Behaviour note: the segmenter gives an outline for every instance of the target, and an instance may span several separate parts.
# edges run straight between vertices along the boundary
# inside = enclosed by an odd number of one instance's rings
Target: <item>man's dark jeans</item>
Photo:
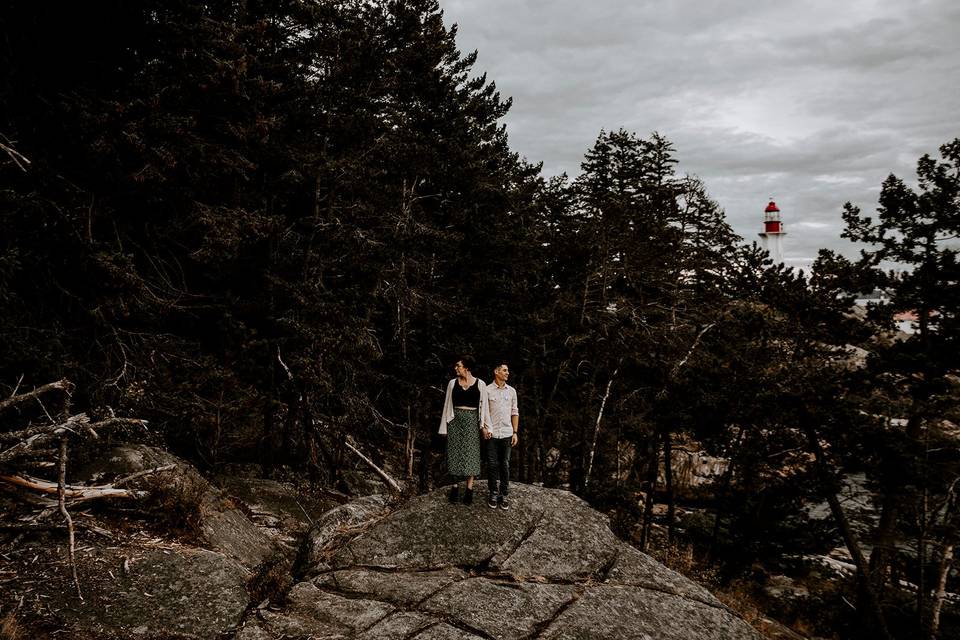
[[[509,463],[511,451],[511,443],[512,437],[502,438],[492,438],[486,441],[487,447],[487,469],[490,496],[497,495],[507,496],[509,492]],[[498,489],[498,479],[499,481],[499,492]]]

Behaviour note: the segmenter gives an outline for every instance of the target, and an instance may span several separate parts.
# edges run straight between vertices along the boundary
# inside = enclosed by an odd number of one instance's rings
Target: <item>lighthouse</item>
[[[768,252],[771,258],[775,264],[783,264],[782,236],[786,235],[780,216],[780,211],[776,204],[771,198],[764,212],[764,231],[758,234],[763,240],[763,246]]]

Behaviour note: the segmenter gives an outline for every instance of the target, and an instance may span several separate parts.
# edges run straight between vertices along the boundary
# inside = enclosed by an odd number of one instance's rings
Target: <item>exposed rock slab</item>
[[[585,638],[615,638],[625,640],[736,640],[752,639],[761,640],[761,636],[740,619],[725,609],[711,606],[679,596],[632,586],[598,586],[589,589],[572,605],[561,613],[540,637],[546,640],[581,640]]]
[[[473,567],[484,565],[519,578],[534,577],[561,580],[583,579],[601,571],[614,559],[617,540],[608,527],[606,518],[592,509],[583,501],[568,492],[547,490],[525,485],[515,485],[511,495],[512,508],[508,511],[486,509],[479,505],[468,507],[438,499],[439,492],[417,498],[337,553],[331,562],[335,567],[364,566],[397,569],[424,569],[454,566]]]
[[[518,578],[533,576],[556,580],[581,580],[600,574],[614,560],[619,542],[610,530],[607,518],[589,507],[587,503],[570,492],[545,490],[522,486],[512,497],[512,504],[528,510],[539,509],[541,514],[534,529],[514,552],[501,563],[494,561],[493,565]],[[497,510],[497,516],[509,518],[511,514]]]
[[[437,619],[420,613],[414,612],[401,611],[388,616],[357,636],[357,640],[405,640],[412,637],[419,632],[440,622]]]
[[[442,623],[429,627],[414,636],[411,640],[485,640],[483,637],[445,623]]]
[[[313,582],[316,585],[344,593],[362,595],[401,605],[415,605],[455,582],[464,579],[468,574],[457,569],[421,572],[384,572],[361,569],[335,571],[318,576]]]
[[[451,616],[466,627],[479,630],[494,638],[512,640],[528,636],[540,625],[552,619],[562,607],[574,598],[579,588],[573,585],[499,582],[485,578],[475,578],[459,582],[441,591],[423,604],[422,608],[435,614]]]
[[[418,639],[625,638],[703,640],[760,640],[760,635],[704,589],[619,540],[609,531],[607,518],[567,492],[515,484],[509,511],[491,510],[481,503],[487,498],[481,488],[473,506],[447,503],[445,489],[414,499],[386,516],[381,502],[344,507],[313,533],[326,550],[307,572],[311,581],[297,585],[291,595],[292,604],[283,612],[260,612],[260,626],[269,636],[238,636],[238,640],[277,640],[285,636]],[[354,538],[343,537],[344,527]]]
[[[669,569],[649,556],[626,544],[621,543],[618,547],[619,551],[616,560],[608,572],[605,584],[616,585],[632,585],[666,592],[717,607],[723,606],[717,598],[707,590],[676,572]]]
[[[372,600],[349,598],[321,590],[311,583],[303,582],[295,586],[288,595],[289,605],[281,614],[266,610],[257,612],[262,621],[261,628],[266,630],[273,637],[295,637],[308,636],[312,638],[346,638],[372,627],[395,610],[392,605]]]
[[[494,511],[476,503],[470,507],[460,504],[449,504],[441,494],[443,490],[415,498],[389,517],[337,552],[331,560],[334,567],[364,566],[391,569],[423,570],[451,567],[472,567],[487,563],[499,553],[505,560],[522,541],[527,531],[533,529],[542,516],[544,510],[538,505],[519,506],[509,512]]]
[[[336,550],[335,545],[346,533],[357,532],[362,528],[382,517],[388,512],[388,500],[382,494],[363,497],[330,510],[322,515],[307,534],[305,555],[308,572],[314,574],[337,565],[329,562],[330,558]],[[341,566],[351,566],[351,563],[342,563]]]

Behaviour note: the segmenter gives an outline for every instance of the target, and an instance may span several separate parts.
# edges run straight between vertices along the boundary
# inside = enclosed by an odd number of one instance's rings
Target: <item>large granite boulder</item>
[[[364,519],[379,503],[340,516],[355,523],[348,541],[326,546],[327,554],[312,553],[313,565],[305,568],[306,580],[293,586],[286,605],[276,610],[265,603],[251,612],[237,636],[238,640],[276,640],[293,637],[328,638],[552,638],[623,638],[677,640],[756,640],[762,637],[707,591],[617,539],[609,530],[607,519],[571,493],[515,484],[510,510],[490,510],[481,490],[474,505],[449,504],[443,489],[410,501],[390,515]]]
[[[191,508],[196,509],[196,531],[201,546],[234,558],[251,570],[292,556],[295,550],[254,524],[238,503],[208,481],[190,464],[164,450],[145,445],[133,444],[114,447],[78,473],[79,477],[86,481],[106,482],[115,477],[173,465],[174,469],[142,479],[141,484],[159,483],[177,493],[177,498],[196,503]]]

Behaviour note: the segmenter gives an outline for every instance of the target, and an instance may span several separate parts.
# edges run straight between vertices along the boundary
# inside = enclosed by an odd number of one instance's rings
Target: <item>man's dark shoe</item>
[[[471,505],[473,501],[473,489],[469,488],[464,490],[463,503],[466,505]]]
[[[499,508],[505,510],[509,509],[509,503],[506,497],[501,495],[498,500],[498,504]]]
[[[496,509],[498,505],[498,496],[495,494],[490,494],[487,501],[487,506],[492,509]]]
[[[451,489],[449,495],[449,502],[456,503],[459,499],[459,485],[454,485]]]

